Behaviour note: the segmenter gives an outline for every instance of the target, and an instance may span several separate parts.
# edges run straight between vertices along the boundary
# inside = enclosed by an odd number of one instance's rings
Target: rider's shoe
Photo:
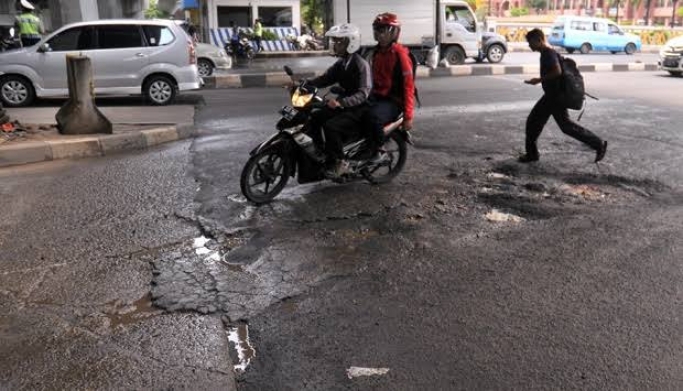
[[[352,172],[351,171],[350,165],[347,161],[342,159],[337,161],[330,169],[326,171],[326,177],[334,179],[339,178]]]

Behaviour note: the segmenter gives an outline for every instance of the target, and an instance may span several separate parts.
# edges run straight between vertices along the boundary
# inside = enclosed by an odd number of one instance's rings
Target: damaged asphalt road
[[[682,357],[680,311],[682,192],[683,174],[677,166],[683,143],[677,129],[683,114],[668,84],[677,80],[643,73],[587,75],[587,83],[601,100],[590,104],[582,122],[610,141],[605,162],[592,165],[594,154],[550,125],[540,138],[541,161],[527,166],[515,161],[523,143],[523,123],[539,92],[514,77],[482,77],[420,83],[423,106],[416,115],[415,147],[410,149],[405,171],[390,184],[375,187],[366,183],[291,185],[271,204],[256,208],[239,194],[239,175],[251,149],[270,134],[286,95],[279,89],[205,91],[195,119],[202,136],[140,153],[0,170],[0,191],[7,203],[0,213],[4,234],[0,236],[0,368],[0,389],[229,389],[236,384],[239,390],[406,389],[565,389],[680,388]]]
[[[599,165],[592,164],[594,154],[550,124],[540,139],[541,162],[525,166],[515,162],[523,144],[523,125],[539,91],[523,87],[520,78],[482,78],[453,81],[452,87],[425,82],[420,85],[424,106],[417,114],[415,139],[405,172],[389,185],[373,186],[364,183],[291,185],[271,204],[257,208],[246,203],[239,193],[238,176],[248,151],[272,132],[276,108],[285,102],[277,90],[240,91],[240,104],[221,106],[230,93],[211,94],[198,116],[207,136],[193,145],[195,169],[201,182],[198,214],[207,221],[221,253],[221,261],[197,271],[200,275],[233,276],[230,282],[205,278],[209,301],[234,324],[246,324],[257,355],[238,377],[239,390],[410,389],[427,386],[432,389],[541,388],[583,389],[675,387],[682,384],[677,358],[682,356],[677,312],[680,308],[681,188],[683,181],[674,156],[681,153],[681,136],[672,131],[683,117],[679,106],[658,106],[667,97],[633,97],[618,88],[621,74],[588,78],[601,102],[591,102],[582,122],[610,141],[607,159]],[[647,73],[636,83],[667,83],[673,80]],[[349,377],[350,367],[365,367],[372,376]],[[176,264],[157,265],[168,276],[180,269]],[[172,279],[157,279],[161,287],[171,285]],[[222,244],[236,239],[241,245]]]

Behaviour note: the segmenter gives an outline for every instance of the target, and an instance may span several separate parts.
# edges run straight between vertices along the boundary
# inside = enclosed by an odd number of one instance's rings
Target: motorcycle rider
[[[332,178],[337,178],[349,172],[349,164],[343,158],[343,139],[355,133],[363,115],[363,109],[371,89],[371,77],[369,63],[357,53],[360,46],[360,30],[354,25],[345,23],[331,27],[324,36],[330,39],[330,48],[333,55],[340,58],[320,76],[306,82],[321,89],[338,83],[345,91],[335,99],[328,99],[326,107],[314,113],[310,125],[309,133],[319,147],[322,143],[320,128],[324,129],[327,170],[326,175]]]
[[[397,42],[400,34],[401,25],[397,15],[388,12],[377,15],[372,24],[374,37],[378,44],[375,49],[372,59],[372,89],[367,108],[363,117],[363,122],[369,126],[368,132],[376,150],[375,160],[381,159],[381,153],[379,149],[384,142],[383,126],[394,120],[403,111],[403,129],[407,131],[411,130],[413,121],[415,100],[415,88],[413,76],[413,68],[408,49]]]

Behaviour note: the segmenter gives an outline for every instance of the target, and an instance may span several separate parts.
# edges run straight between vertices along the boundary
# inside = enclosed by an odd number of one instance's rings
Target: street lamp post
[[[619,16],[620,0],[616,0],[616,22],[618,25],[619,21]]]

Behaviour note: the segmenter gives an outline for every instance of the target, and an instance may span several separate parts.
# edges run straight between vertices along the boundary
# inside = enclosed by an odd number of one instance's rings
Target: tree
[[[527,4],[529,5],[529,7],[535,10],[542,10],[546,8],[547,6],[547,1],[545,0],[529,0]]]
[[[325,0],[301,0],[301,8],[302,18],[304,25],[318,32],[322,32],[323,28],[324,28],[323,23],[325,15]]]
[[[159,18],[164,19],[170,17],[168,13],[163,11],[158,8],[158,0],[150,0],[148,8],[144,10],[144,17],[147,19],[155,19]]]
[[[677,9],[677,16],[681,17],[682,19],[683,17],[683,7],[681,7]]]

